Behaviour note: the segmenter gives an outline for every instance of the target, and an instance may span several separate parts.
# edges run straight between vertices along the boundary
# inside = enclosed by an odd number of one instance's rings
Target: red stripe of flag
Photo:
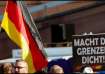
[[[27,38],[29,42],[29,46],[31,53],[33,62],[36,70],[40,70],[41,68],[46,66],[47,64],[47,60],[45,60],[45,57],[43,55],[36,42],[33,38],[30,32],[29,31],[28,25],[26,23],[24,19],[24,24],[22,24],[17,20],[19,20],[21,15],[20,16],[18,15],[22,13],[21,12],[18,5],[15,5],[17,4],[11,1],[9,1],[9,3],[7,7],[8,7],[6,11],[8,12],[8,16],[10,20],[11,18],[11,20],[14,24],[17,30],[23,34],[23,35],[26,39],[27,41]],[[24,29],[24,28],[21,27],[24,26],[25,27],[25,30]],[[23,18],[20,20],[23,21]],[[27,31],[25,32],[23,31]],[[14,11],[11,11],[12,10]],[[26,33],[28,34],[25,34]]]

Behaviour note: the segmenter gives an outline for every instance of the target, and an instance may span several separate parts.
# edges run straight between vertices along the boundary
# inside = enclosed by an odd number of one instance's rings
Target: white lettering
[[[82,56],[82,64],[93,64],[100,63],[104,63],[105,61],[105,56]]]
[[[77,50],[77,54],[80,55],[82,55],[81,48],[78,48]]]
[[[81,39],[74,39],[74,46],[79,46],[80,40]]]
[[[100,41],[101,45],[105,45],[105,38],[100,38]]]
[[[88,39],[74,39],[74,46],[91,46],[98,45],[98,38],[92,38],[94,39],[90,38],[86,38]],[[102,42],[103,42],[103,41],[102,40]]]
[[[92,55],[101,54],[105,54],[105,47],[84,47],[82,48],[78,48],[77,50],[77,54],[80,55]]]

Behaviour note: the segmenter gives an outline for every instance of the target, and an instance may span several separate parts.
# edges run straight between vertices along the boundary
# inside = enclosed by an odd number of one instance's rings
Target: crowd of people
[[[28,67],[27,63],[23,60],[16,60],[16,63],[15,64],[11,63],[7,63],[9,62],[1,64],[0,67],[0,74],[5,74],[18,73],[16,74],[20,73],[18,74],[24,73],[28,73]]]
[[[70,62],[70,65],[68,61],[71,59],[67,60],[63,59],[54,59],[56,60],[49,61],[49,62],[47,66],[44,70],[36,72],[34,73],[37,74],[49,74],[47,73],[52,74],[50,73],[55,74],[53,73],[57,74],[55,73],[66,74],[71,74],[72,70],[72,66]],[[10,73],[8,74],[14,73],[18,74],[25,73],[23,74],[27,73],[26,74],[28,73],[28,64],[23,60],[16,60],[15,64],[11,63],[6,63],[0,64],[0,74],[6,74]]]
[[[74,58],[71,58],[67,60],[65,59],[56,59],[49,61],[49,62],[46,68],[43,70],[35,72],[34,74],[70,74],[74,73],[73,70],[73,60],[72,59]],[[6,63],[0,64],[0,74],[11,74],[12,73],[21,74],[25,73],[23,74],[27,74],[29,69],[28,68],[28,64],[23,60],[16,60],[15,64],[10,63]],[[86,73],[84,74],[88,73],[86,74],[90,73],[94,73],[94,72],[91,66],[84,66],[81,68],[81,72],[79,72],[83,74]]]

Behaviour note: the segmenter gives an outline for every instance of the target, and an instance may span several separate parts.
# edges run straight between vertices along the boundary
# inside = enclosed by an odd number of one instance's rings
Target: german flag
[[[10,39],[17,45],[22,49],[22,59],[26,61],[28,63],[29,69],[29,73],[33,73],[34,72],[39,71],[43,68],[47,66],[47,62],[48,63],[46,58],[39,48],[37,43],[33,37],[30,31],[30,29],[24,18],[23,14],[19,5],[20,4],[16,4],[18,3],[14,1],[8,1],[6,7],[3,19],[1,24],[1,28],[3,28]]]

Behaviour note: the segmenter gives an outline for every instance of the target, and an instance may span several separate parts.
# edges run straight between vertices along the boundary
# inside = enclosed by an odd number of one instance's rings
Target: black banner
[[[74,63],[74,68],[78,67],[76,66],[88,65],[92,65],[96,64],[100,65],[105,64],[105,34],[99,34],[95,35],[74,35],[72,38],[73,53]]]

